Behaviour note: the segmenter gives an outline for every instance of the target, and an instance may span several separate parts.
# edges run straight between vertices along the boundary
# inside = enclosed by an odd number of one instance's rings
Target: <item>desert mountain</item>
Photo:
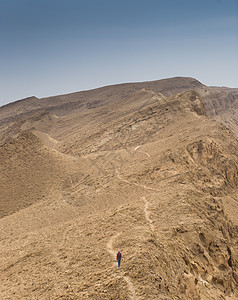
[[[0,174],[1,200],[0,204],[1,282],[0,294],[2,299],[174,299],[214,300],[238,298],[238,138],[238,90],[222,87],[209,87],[192,78],[178,77],[151,82],[121,84],[87,91],[41,99],[31,97],[0,107]],[[116,266],[115,257],[118,250],[122,252],[121,269]]]

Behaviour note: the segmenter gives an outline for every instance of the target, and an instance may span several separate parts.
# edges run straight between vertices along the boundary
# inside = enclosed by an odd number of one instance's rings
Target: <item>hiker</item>
[[[118,251],[117,255],[118,267],[120,267],[121,259],[121,257],[122,255],[120,251]]]

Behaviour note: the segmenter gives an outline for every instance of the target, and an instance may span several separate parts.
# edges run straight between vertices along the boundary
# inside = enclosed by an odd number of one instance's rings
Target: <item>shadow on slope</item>
[[[44,145],[41,140],[29,131],[25,131],[17,137],[9,139],[3,144],[0,147],[0,169],[1,177],[0,181],[1,197],[0,217],[6,216],[45,198],[51,189],[57,189],[57,185],[59,184],[65,169],[62,162],[63,158],[55,151],[51,150]]]

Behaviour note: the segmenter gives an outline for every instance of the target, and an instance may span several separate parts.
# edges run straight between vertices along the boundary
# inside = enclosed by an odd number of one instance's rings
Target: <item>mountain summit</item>
[[[230,300],[238,298],[238,140],[237,114],[238,89],[209,87],[192,78],[176,77],[152,82],[129,83],[104,87],[93,90],[40,99],[32,97],[0,107],[0,175],[1,198],[0,207],[1,283],[0,294],[3,299],[158,299]],[[119,250],[122,254],[121,267],[117,267],[116,254]]]

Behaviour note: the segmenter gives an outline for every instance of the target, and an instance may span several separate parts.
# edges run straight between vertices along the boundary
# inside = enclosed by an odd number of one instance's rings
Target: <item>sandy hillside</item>
[[[41,99],[33,97],[4,106],[0,108],[0,181],[1,192],[0,213],[1,278],[0,299],[170,299],[219,300],[238,299],[238,142],[237,112],[238,90],[206,86],[192,78],[177,77],[158,81],[110,86],[94,90]],[[122,253],[122,262],[120,270],[116,265],[115,254],[119,249]]]

